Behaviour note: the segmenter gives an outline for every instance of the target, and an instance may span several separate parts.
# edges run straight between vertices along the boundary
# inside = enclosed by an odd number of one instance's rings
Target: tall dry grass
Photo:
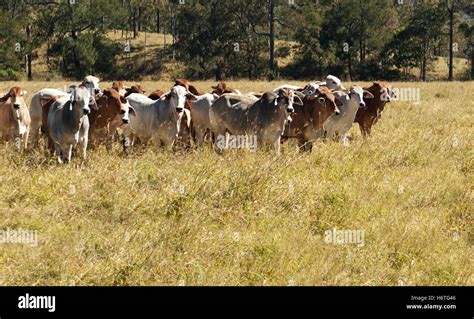
[[[236,150],[225,152],[222,157],[207,148],[185,153],[147,150],[124,157],[118,145],[109,154],[103,148],[90,152],[88,161],[82,165],[77,158],[69,165],[59,165],[39,151],[20,154],[11,146],[0,146],[0,229],[32,229],[38,232],[39,245],[0,244],[0,285],[362,285],[473,285],[473,154],[472,149],[474,84],[467,83],[393,83],[398,87],[420,87],[421,104],[394,102],[388,105],[371,138],[363,142],[356,125],[351,130],[352,142],[348,145],[317,142],[311,154],[299,154],[294,144],[286,144],[280,158],[271,153]],[[325,243],[325,230],[364,230],[364,245]],[[280,82],[230,82],[243,91],[258,91],[276,87]],[[61,87],[64,83],[44,82],[22,82],[22,87],[32,93],[42,87]],[[171,82],[141,83],[149,90],[169,87]],[[195,82],[198,88],[209,91],[211,82]],[[13,83],[1,83],[0,91],[6,91]]]

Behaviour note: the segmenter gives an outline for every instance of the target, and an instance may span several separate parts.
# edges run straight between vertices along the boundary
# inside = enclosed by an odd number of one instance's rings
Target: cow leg
[[[63,154],[63,159],[64,157],[65,162],[70,163],[71,161],[72,155],[73,145],[68,145],[70,146],[66,146],[66,148],[65,148],[67,152],[66,154]]]
[[[202,145],[204,141],[205,132],[199,127],[195,127],[194,132],[195,130],[195,141],[197,146],[202,146]]]
[[[29,132],[29,126],[28,128],[27,126],[26,131],[24,134],[24,138],[23,136],[24,142],[24,149],[26,150],[28,148]]]
[[[83,137],[80,142],[80,145],[81,157],[83,161],[87,160],[87,153],[88,139],[84,137]]]
[[[63,157],[62,153],[62,149],[59,144],[57,144],[55,143],[54,147],[55,149],[54,154],[57,158],[59,164],[62,164],[63,163],[62,158]]]
[[[35,147],[34,148],[38,147],[39,143],[40,134],[41,126],[42,126],[41,123],[37,123],[37,122],[32,120],[30,130],[29,129],[31,136],[30,138],[31,142],[31,147]]]
[[[214,134],[213,146],[215,151],[219,154],[222,154],[224,150],[227,146],[228,145],[227,140],[227,133],[225,129],[224,127],[224,129],[220,129],[215,131]]]

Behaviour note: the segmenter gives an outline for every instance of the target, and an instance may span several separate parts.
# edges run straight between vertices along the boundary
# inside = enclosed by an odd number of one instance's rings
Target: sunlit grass
[[[86,164],[75,158],[70,165],[59,165],[40,151],[19,154],[10,146],[0,145],[0,229],[34,229],[38,231],[39,246],[0,244],[0,285],[391,285],[472,285],[473,227],[473,116],[474,84],[467,83],[393,83],[399,87],[421,87],[421,104],[394,102],[387,106],[381,121],[374,127],[373,136],[366,141],[362,141],[357,125],[351,129],[352,140],[349,146],[333,143],[317,143],[310,154],[299,154],[294,144],[285,144],[280,158],[271,153],[234,150],[220,156],[207,148],[189,152],[143,151],[126,157],[121,154],[119,144],[109,154],[103,147],[91,152]],[[334,245],[324,242],[324,232],[334,228],[364,230],[365,238],[363,247],[352,244]],[[245,92],[273,89],[283,82],[240,82],[229,83]],[[22,82],[22,87],[32,93],[42,87],[63,87],[63,82]],[[143,82],[149,93],[156,88],[168,89],[172,82]],[[195,82],[200,90],[209,91],[214,82]],[[5,91],[14,84],[3,82],[0,91]]]

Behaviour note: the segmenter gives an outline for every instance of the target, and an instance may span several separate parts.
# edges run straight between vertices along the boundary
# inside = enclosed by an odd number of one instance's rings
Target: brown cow
[[[129,121],[129,115],[135,115],[134,109],[130,106],[125,98],[119,94],[116,90],[110,88],[103,90],[102,96],[96,100],[97,108],[91,110],[91,114],[89,116],[90,127],[89,132],[89,144],[92,146],[105,142],[108,149],[111,147],[112,136],[119,127],[123,124],[127,124]]]
[[[315,90],[315,95],[306,95],[303,100],[303,106],[295,105],[295,112],[291,115],[292,121],[287,124],[281,140],[285,140],[289,138],[296,138],[301,151],[312,151],[312,142],[323,136],[323,123],[333,114],[339,114],[338,106],[340,103],[336,99],[332,92],[326,87],[320,87]]]
[[[229,93],[236,94],[241,94],[241,92],[235,89],[228,87],[226,83],[224,82],[220,82],[216,86],[212,86],[210,87],[214,90],[210,93],[214,94],[221,95]]]
[[[129,88],[126,88],[126,92],[124,96],[124,97],[128,97],[130,95],[134,93],[140,94],[144,94],[146,92],[142,86],[137,84],[138,85],[134,85]]]
[[[7,94],[0,98],[0,131],[5,142],[9,141],[12,137],[14,139],[16,147],[20,149],[22,138],[24,141],[24,146],[26,150],[28,140],[29,128],[31,121],[30,116],[23,97],[26,93],[26,91],[22,91],[20,87],[12,87]]]
[[[127,92],[127,87],[126,87],[124,82],[122,81],[114,81],[112,85],[112,89],[116,90],[121,96],[125,96],[125,95]]]
[[[149,95],[148,98],[149,98],[153,100],[157,100],[161,98],[165,93],[165,92],[159,89],[156,90]]]
[[[363,89],[373,94],[374,98],[366,100],[366,107],[358,109],[354,122],[357,122],[361,131],[362,136],[366,137],[370,135],[372,126],[377,123],[381,116],[385,106],[387,102],[391,102],[391,99],[395,97],[393,92],[390,86],[383,82],[378,81],[373,83],[373,85],[369,87]]]

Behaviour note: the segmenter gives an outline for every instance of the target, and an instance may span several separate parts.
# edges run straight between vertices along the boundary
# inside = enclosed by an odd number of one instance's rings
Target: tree
[[[423,1],[418,1],[414,7],[413,14],[410,18],[407,25],[397,30],[392,41],[387,44],[383,52],[396,67],[420,67],[420,79],[426,82],[427,76],[427,70],[434,58],[432,54],[434,48],[436,47],[439,40],[439,34],[446,21],[446,11],[442,9],[442,4],[435,4]]]

